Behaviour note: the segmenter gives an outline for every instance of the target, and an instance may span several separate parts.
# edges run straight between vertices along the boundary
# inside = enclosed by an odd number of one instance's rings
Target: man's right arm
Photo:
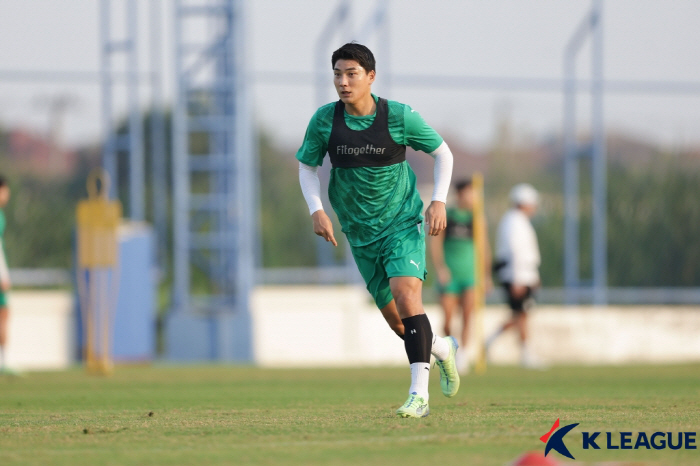
[[[334,239],[332,222],[323,209],[320,193],[320,182],[317,171],[317,167],[307,165],[299,161],[299,178],[301,189],[313,221],[313,225],[314,233],[330,242],[336,247],[338,242]]]
[[[310,120],[303,143],[296,155],[299,165],[299,180],[302,192],[307,203],[313,222],[314,233],[322,237],[335,246],[338,246],[333,234],[333,226],[331,220],[324,211],[321,196],[320,181],[318,175],[318,166],[322,164],[327,150],[328,139],[332,125],[332,106],[324,106],[319,109]]]

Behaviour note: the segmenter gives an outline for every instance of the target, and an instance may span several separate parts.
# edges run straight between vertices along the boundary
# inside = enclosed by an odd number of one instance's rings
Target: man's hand
[[[446,210],[445,203],[438,201],[432,201],[425,213],[425,225],[429,235],[432,236],[436,236],[446,228]]]
[[[337,246],[337,242],[334,237],[333,232],[333,227],[332,222],[325,212],[322,210],[318,210],[312,214],[313,224],[314,233],[319,236],[323,237],[327,242],[331,242],[335,246]]]
[[[439,283],[443,286],[446,286],[451,280],[451,273],[448,267],[444,266],[436,269]]]
[[[0,289],[2,292],[6,292],[10,290],[11,286],[11,284],[9,280],[2,280],[4,281],[0,282]]]

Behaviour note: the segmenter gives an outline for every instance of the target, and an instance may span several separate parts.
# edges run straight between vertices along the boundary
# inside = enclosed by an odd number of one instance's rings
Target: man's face
[[[473,190],[470,186],[464,188],[458,192],[458,204],[462,207],[464,207],[468,209],[472,209],[474,204],[474,194]]]
[[[10,190],[9,186],[4,186],[0,187],[0,207],[4,207],[8,202],[10,198]]]
[[[531,218],[536,214],[537,210],[537,205],[535,204],[527,204],[525,205],[521,205],[520,208],[527,216]]]
[[[354,60],[349,60],[339,59],[334,66],[334,83],[340,99],[346,104],[354,104],[360,101],[371,93],[371,86],[375,77],[375,71],[370,71],[369,73]]]

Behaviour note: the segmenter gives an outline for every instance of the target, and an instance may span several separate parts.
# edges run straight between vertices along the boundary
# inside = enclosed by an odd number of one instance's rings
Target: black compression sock
[[[433,334],[429,320],[425,314],[420,314],[408,318],[402,319],[404,326],[404,341],[406,351],[410,364],[422,362],[423,363],[429,363],[430,359]]]

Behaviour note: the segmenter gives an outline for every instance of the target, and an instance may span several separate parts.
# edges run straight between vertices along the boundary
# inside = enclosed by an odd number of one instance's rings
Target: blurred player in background
[[[451,397],[457,393],[460,384],[454,360],[458,345],[454,338],[434,336],[422,303],[422,283],[426,276],[425,251],[425,230],[434,237],[446,227],[446,199],[450,184],[453,161],[451,152],[441,137],[410,106],[376,97],[370,90],[376,76],[374,56],[368,48],[356,43],[347,43],[334,52],[331,57],[335,87],[340,100],[320,107],[311,119],[302,145],[297,154],[300,184],[312,218],[314,232],[337,247],[331,220],[323,209],[317,170],[328,152],[332,168],[328,191],[330,201],[350,245],[355,262],[376,304],[393,330],[403,339],[411,370],[411,383],[408,399],[396,412],[400,417],[423,417],[428,415],[430,356],[435,355],[441,375],[441,387],[444,395]],[[416,187],[416,177],[405,159],[406,145],[431,155],[435,160],[434,178],[435,186],[431,203],[425,212],[425,228],[421,214],[423,205]]]
[[[10,198],[10,188],[5,178],[0,174],[0,373],[12,373],[6,366],[5,359],[5,351],[7,338],[9,313],[7,299],[7,293],[11,287],[8,265],[6,259],[4,243],[4,235],[6,224],[6,220],[3,209],[7,204]]]
[[[511,327],[515,327],[519,334],[521,346],[521,363],[524,367],[539,368],[541,364],[528,348],[527,313],[534,303],[533,293],[540,285],[539,267],[540,263],[540,254],[536,233],[530,221],[537,209],[539,198],[537,191],[530,184],[518,184],[512,188],[509,196],[512,207],[502,218],[498,227],[496,243],[495,267],[499,280],[503,285],[508,303],[512,311],[512,318],[500,327],[486,342],[487,351],[500,334]]]
[[[461,375],[468,373],[471,358],[467,346],[469,336],[470,320],[475,304],[475,296],[474,287],[476,279],[476,264],[474,238],[474,195],[471,179],[464,179],[455,184],[457,205],[447,209],[447,225],[445,231],[430,239],[430,250],[432,261],[437,273],[440,302],[444,312],[444,335],[451,335],[452,318],[457,307],[461,310],[462,323],[460,337],[460,347],[457,353],[456,362],[458,370]],[[491,258],[485,221],[482,221],[485,241],[481,253],[484,260],[484,270],[485,290],[491,289]]]

